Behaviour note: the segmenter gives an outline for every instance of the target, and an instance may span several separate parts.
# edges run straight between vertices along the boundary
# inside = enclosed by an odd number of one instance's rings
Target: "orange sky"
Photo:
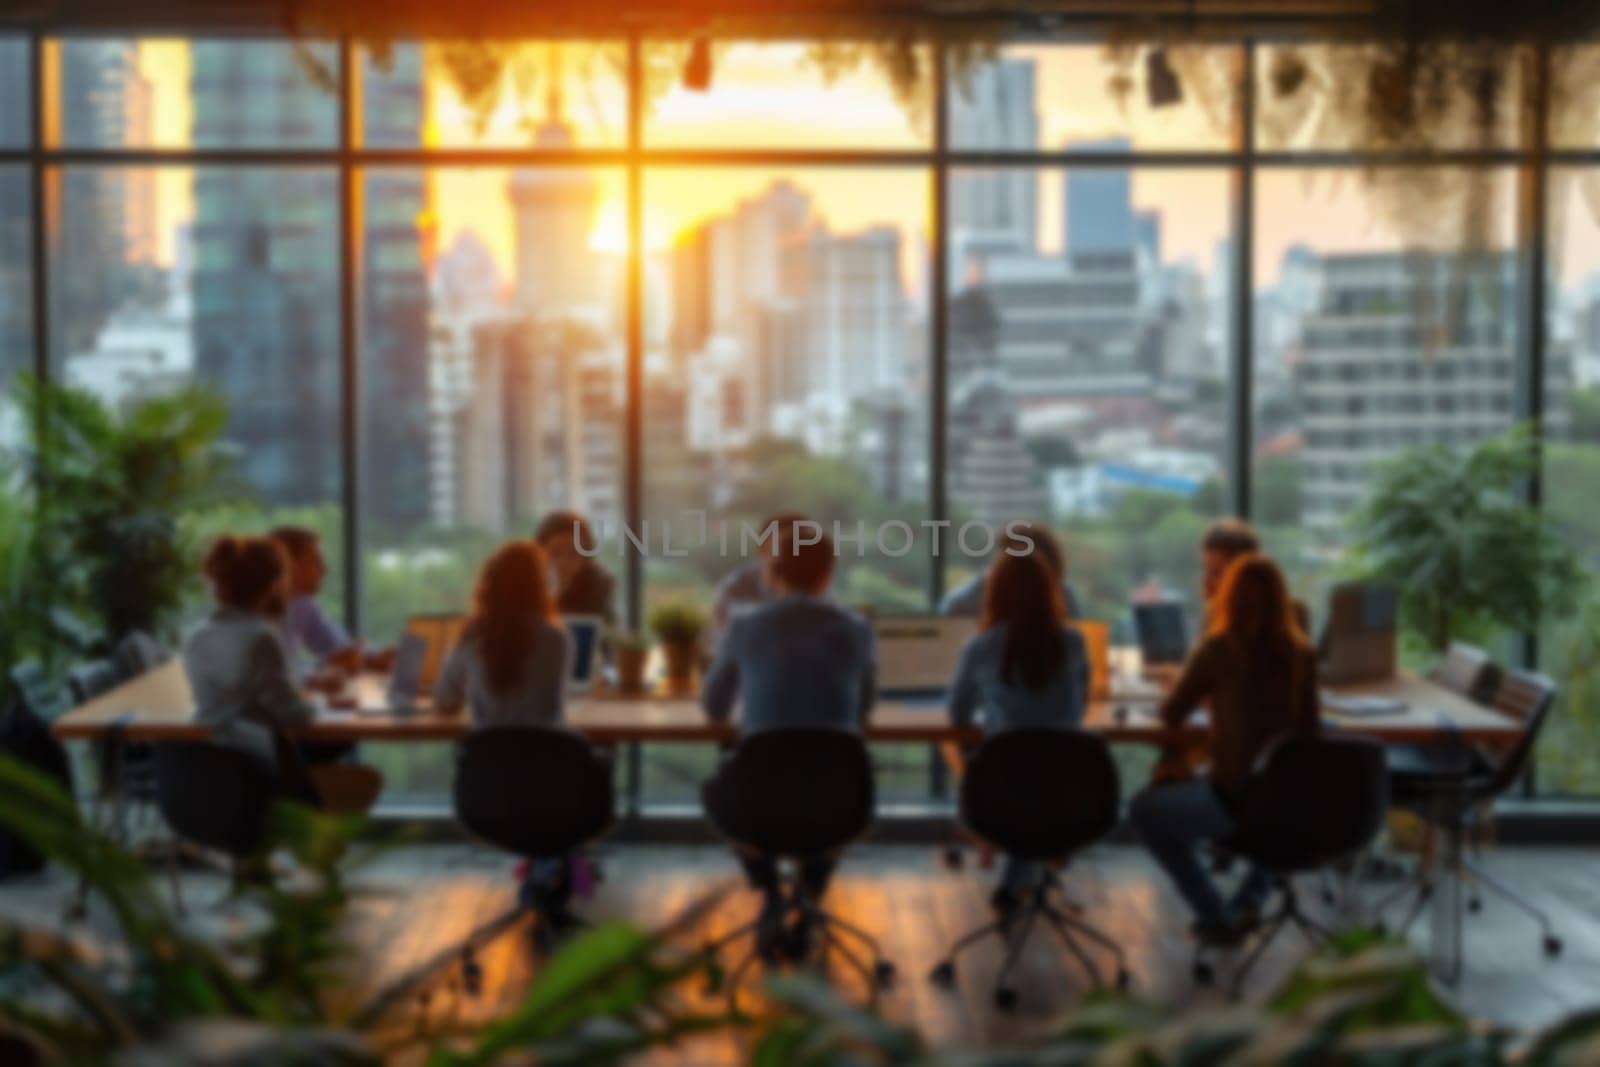
[[[802,48],[792,45],[738,45],[721,52],[710,92],[692,92],[676,82],[656,99],[645,130],[650,146],[897,148],[926,145],[926,135],[896,102],[877,73],[863,67],[829,84],[805,66]],[[906,234],[908,260],[918,256],[929,227],[931,182],[927,168],[657,167],[646,176],[646,242],[662,248],[683,230],[786,176],[812,192],[818,212],[831,227],[845,233],[888,221]],[[1128,134],[1142,147],[1216,147],[1227,139],[1190,99],[1175,108],[1152,113],[1136,90],[1126,110],[1105,91],[1111,68],[1094,45],[1075,48],[1018,48],[1037,62],[1041,142],[1056,147],[1070,140]],[[1397,236],[1372,210],[1354,173],[1263,172],[1257,190],[1257,284],[1271,284],[1284,249],[1302,240],[1323,251],[1368,249],[1395,244]],[[1135,207],[1161,211],[1164,259],[1192,258],[1205,272],[1212,268],[1215,244],[1229,229],[1226,170],[1144,170],[1133,174]],[[546,47],[534,47],[508,78],[521,81],[521,92],[506,92],[481,134],[443,76],[428,74],[426,144],[463,147],[525,145],[545,106]],[[513,237],[504,168],[430,168],[430,195],[441,248],[469,228],[482,237],[509,276]],[[592,52],[563,61],[563,106],[583,145],[619,145],[626,133],[622,79]],[[155,145],[186,144],[190,123],[188,49],[182,41],[143,41],[139,61],[154,90]],[[171,259],[174,225],[193,216],[190,173],[173,167],[158,177],[158,233],[162,257]],[[602,194],[592,241],[597,249],[619,251],[625,235],[625,177],[617,170],[595,172]],[[1059,171],[1043,171],[1039,191],[1041,243],[1059,248],[1063,175]],[[1596,268],[1600,251],[1573,226],[1564,247],[1571,267]]]

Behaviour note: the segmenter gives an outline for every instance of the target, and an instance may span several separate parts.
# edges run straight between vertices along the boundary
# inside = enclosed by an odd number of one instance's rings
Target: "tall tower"
[[[1063,245],[1070,260],[1077,253],[1090,251],[1131,250],[1138,245],[1142,230],[1146,239],[1154,235],[1148,232],[1149,224],[1136,221],[1132,207],[1130,174],[1127,169],[1090,167],[1069,172],[1066,178]],[[1122,137],[1107,140],[1070,143],[1067,148],[1077,150],[1125,152],[1130,149],[1130,142]]]
[[[515,215],[515,255],[514,302],[519,311],[542,316],[564,314],[602,304],[596,256],[588,248],[598,197],[597,181],[586,168],[560,165],[535,169],[519,169],[510,176],[508,191]],[[535,146],[555,150],[571,148],[577,142],[572,127],[564,118],[557,56],[552,48],[545,118],[535,129]]]

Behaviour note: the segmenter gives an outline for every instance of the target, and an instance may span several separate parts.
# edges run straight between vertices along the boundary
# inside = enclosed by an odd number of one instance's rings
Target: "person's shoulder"
[[[1080,629],[1076,626],[1068,624],[1061,627],[1061,631],[1068,645],[1075,650],[1085,650],[1087,646],[1085,639]]]
[[[940,602],[939,613],[946,615],[961,615],[976,614],[979,606],[979,601],[985,572],[979,571],[954,589],[948,592]]]

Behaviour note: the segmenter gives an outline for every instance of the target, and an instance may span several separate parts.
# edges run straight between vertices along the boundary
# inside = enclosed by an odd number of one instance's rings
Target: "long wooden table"
[[[1463,743],[1503,746],[1517,739],[1521,723],[1480,706],[1433,683],[1409,674],[1386,681],[1338,688],[1340,695],[1390,698],[1405,704],[1404,711],[1374,716],[1345,716],[1324,708],[1324,722],[1339,729],[1393,743]],[[202,740],[208,731],[194,720],[193,700],[181,662],[174,660],[67,712],[52,727],[57,737],[83,739],[117,733],[128,741]],[[722,742],[734,737],[735,726],[708,722],[693,695],[662,693],[629,694],[594,692],[569,701],[566,723],[600,745],[640,742]],[[465,715],[441,715],[424,707],[410,714],[397,714],[387,706],[384,676],[367,674],[354,678],[347,693],[357,707],[350,710],[326,710],[311,724],[292,732],[298,737],[318,741],[404,742],[459,739],[470,727]],[[1084,725],[1113,741],[1163,744],[1206,730],[1203,714],[1195,716],[1176,736],[1153,716],[1158,690],[1147,686],[1092,701]],[[952,726],[941,703],[886,699],[873,708],[865,733],[870,740],[889,742],[966,742],[978,739],[977,728]]]

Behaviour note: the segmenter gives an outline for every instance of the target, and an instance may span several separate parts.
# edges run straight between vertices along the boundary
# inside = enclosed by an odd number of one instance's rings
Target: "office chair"
[[[269,813],[278,795],[272,774],[250,753],[207,741],[167,742],[153,746],[157,803],[161,814],[174,835],[201,848],[223,853],[229,859],[228,870],[237,883],[241,862],[255,855],[266,840]],[[175,907],[181,915],[184,909],[179,872],[179,849],[169,849],[167,864]]]
[[[875,810],[874,773],[866,744],[858,734],[832,729],[787,728],[764,731],[742,739],[704,791],[708,817],[737,846],[778,861],[791,860],[800,865],[829,859],[869,829]],[[874,992],[893,982],[895,970],[871,935],[824,908],[798,875],[781,873],[777,895],[763,902],[766,922],[796,923],[820,936],[824,951],[837,951]],[[734,966],[726,983],[714,980],[712,989],[725,984],[730,1000],[736,999],[740,979],[763,951],[759,942]],[[705,946],[706,956],[713,958],[729,944],[762,929],[763,918],[757,918]],[[871,966],[843,940],[847,934],[871,956]],[[718,811],[737,813],[736,825],[722,825]],[[791,947],[791,956],[810,946]]]
[[[553,884],[537,883],[530,877],[511,913],[485,928],[499,930],[524,913],[535,916],[534,945],[541,953],[550,949],[560,928],[577,920],[566,912],[564,887],[570,877],[568,854],[601,836],[615,820],[615,805],[611,764],[577,734],[558,727],[526,726],[497,726],[474,731],[460,745],[453,788],[455,818],[471,835],[497,848],[529,860],[531,865],[552,864],[558,869]],[[468,988],[475,988],[478,971],[472,953],[485,939],[470,939],[461,954]]]
[[[1036,921],[1047,921],[1096,986],[1102,985],[1101,975],[1075,935],[1080,935],[1110,951],[1117,962],[1116,986],[1126,989],[1130,981],[1122,946],[1077,916],[1071,902],[1053,903],[1050,893],[1063,891],[1058,874],[1047,865],[1068,858],[1107,835],[1118,821],[1120,801],[1119,776],[1104,738],[1085,732],[1061,729],[1016,729],[986,739],[968,767],[961,787],[960,808],[963,824],[998,850],[1037,867],[1036,882],[1027,888],[1014,914],[963,935],[929,977],[943,987],[954,983],[956,955],[992,933],[1006,943],[1007,951],[994,986],[994,1002],[1004,1011],[1015,1007],[1018,995],[1008,981]]]
[[[1277,880],[1279,906],[1264,917],[1255,942],[1234,977],[1230,993],[1237,998],[1247,977],[1266,949],[1286,926],[1292,925],[1315,944],[1326,940],[1330,933],[1303,912],[1292,878],[1295,874],[1319,870],[1362,853],[1377,835],[1389,805],[1388,779],[1382,744],[1366,739],[1325,735],[1287,736],[1265,751],[1236,806],[1236,830],[1225,844],[1242,859],[1271,873]],[[1196,955],[1194,977],[1204,985],[1214,978],[1204,947]]]
[[[71,698],[65,689],[52,683],[46,670],[39,662],[30,660],[19,663],[12,668],[10,677],[14,691],[21,707],[47,725],[52,723],[72,707]]]
[[[97,775],[96,816],[98,821],[106,821],[115,839],[124,844],[130,844],[131,829],[129,811],[144,812],[152,818],[157,806],[156,766],[153,746],[147,743],[130,742],[114,732],[103,738],[97,738],[92,745]],[[112,658],[87,660],[68,670],[67,683],[73,705],[82,705],[143,672],[129,670],[133,663],[122,663],[115,653]],[[109,819],[104,813],[109,805]]]
[[[1496,764],[1481,756],[1475,764],[1457,773],[1397,782],[1394,805],[1413,812],[1441,832],[1445,852],[1438,864],[1457,887],[1464,877],[1494,892],[1536,920],[1540,928],[1543,948],[1547,955],[1558,955],[1564,946],[1547,914],[1486,872],[1464,854],[1464,838],[1481,809],[1507,792],[1521,779],[1555,701],[1557,690],[1552,680],[1541,674],[1510,670],[1499,680],[1492,703],[1495,710],[1524,724],[1516,745]],[[1410,890],[1415,895],[1411,909],[1399,929],[1404,935],[1439,889],[1437,871],[1428,868]],[[1453,939],[1450,981],[1459,976],[1462,931],[1458,913],[1453,915],[1449,934]],[[1474,893],[1467,909],[1477,912],[1482,903]],[[1378,905],[1381,913],[1393,900]]]

